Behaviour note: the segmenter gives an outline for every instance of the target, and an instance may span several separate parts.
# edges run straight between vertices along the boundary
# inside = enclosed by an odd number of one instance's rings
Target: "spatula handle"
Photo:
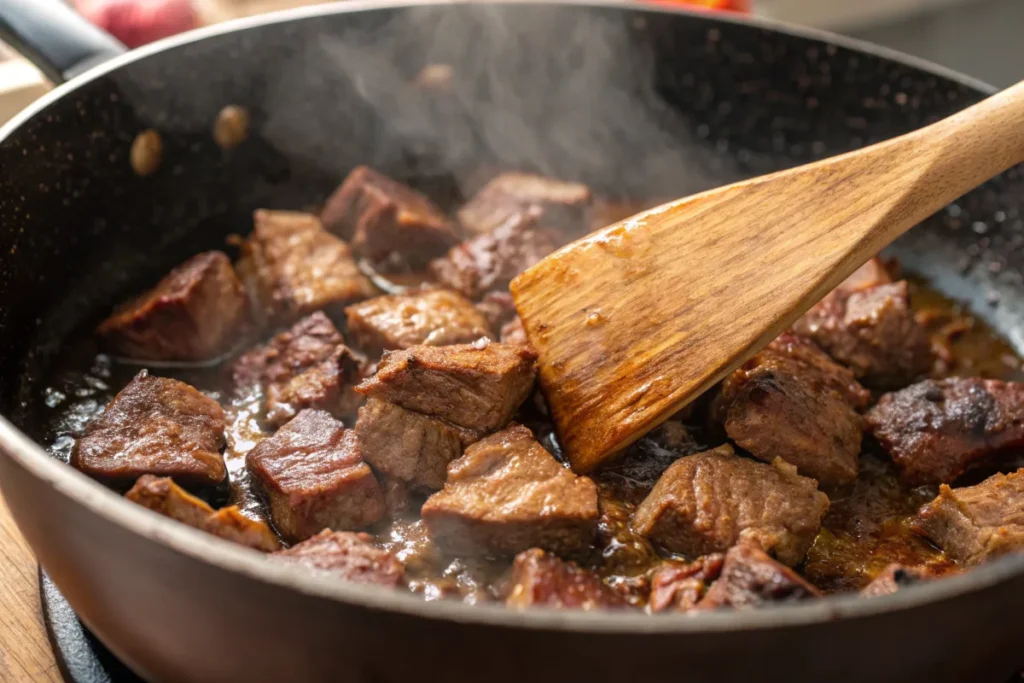
[[[1015,165],[1024,162],[1024,81],[935,124],[910,135],[908,142],[918,152],[906,160],[921,173],[921,177],[933,181],[932,191],[937,200],[945,204],[966,193],[985,181]]]
[[[980,184],[1024,160],[1024,83],[1016,85],[937,123],[879,144],[822,161],[812,165],[751,181],[752,185],[791,175],[814,176],[817,186],[833,188],[839,212],[848,214],[850,229],[855,233],[833,242],[835,247],[848,250],[847,262],[834,270],[826,284],[833,286],[867,258],[879,251],[905,232]],[[816,228],[813,224],[803,226],[809,240],[815,236]],[[828,231],[837,229],[836,220],[827,224]]]

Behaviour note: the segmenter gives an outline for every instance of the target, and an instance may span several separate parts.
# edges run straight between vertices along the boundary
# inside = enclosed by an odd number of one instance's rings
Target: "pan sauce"
[[[928,566],[936,575],[955,570],[955,565],[942,552],[911,531],[908,522],[921,505],[936,497],[937,486],[910,488],[900,484],[886,456],[872,452],[866,442],[857,483],[831,498],[831,506],[818,536],[798,571],[826,593],[861,589],[891,563]],[[624,462],[593,475],[601,493],[602,513],[597,540],[587,556],[576,558],[580,564],[597,572],[640,605],[643,578],[666,556],[629,529],[630,514],[651,490],[650,463],[661,459],[661,470],[673,456],[648,439]],[[470,603],[501,598],[507,593],[507,577],[510,561],[447,557],[432,544],[416,511],[424,497],[414,500],[411,512],[370,529],[379,545],[394,552],[405,565],[410,589],[428,599],[457,596]],[[76,436],[138,371],[140,365],[120,362],[97,352],[91,333],[84,334],[78,343],[70,346],[56,367],[41,397],[51,415],[41,438],[54,456],[67,462]],[[244,455],[261,440],[273,433],[261,427],[258,417],[263,396],[257,391],[235,398],[223,364],[212,368],[151,367],[154,373],[179,379],[196,387],[222,404],[228,416],[226,460],[231,485],[213,504],[236,504],[250,518],[269,521],[267,512],[250,483]],[[933,331],[948,335],[945,374],[1011,380],[1024,378],[1019,357],[991,329],[921,282],[910,280],[914,309],[925,314]],[[550,421],[528,400],[520,418],[557,457],[562,458]],[[699,417],[687,424],[698,446],[715,447],[724,439],[711,433]],[[603,224],[636,211],[636,206],[611,207],[596,222]]]

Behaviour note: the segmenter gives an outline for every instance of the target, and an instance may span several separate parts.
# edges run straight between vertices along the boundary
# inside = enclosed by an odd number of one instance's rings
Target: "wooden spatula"
[[[511,289],[529,339],[539,353],[540,379],[562,444],[576,472],[589,472],[682,408],[774,338],[855,269],[912,226],[987,179],[1024,160],[1024,84],[1019,84],[936,124],[880,144],[809,165],[716,189],[657,207],[596,232],[552,254],[514,280]]]

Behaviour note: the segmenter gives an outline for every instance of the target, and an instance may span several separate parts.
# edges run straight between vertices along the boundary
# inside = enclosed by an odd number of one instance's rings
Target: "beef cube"
[[[558,180],[542,176],[516,172],[506,172],[497,176],[489,182],[468,202],[458,212],[459,221],[467,232],[474,235],[486,234],[496,229],[513,216],[534,207],[539,211],[540,226],[557,229],[570,234],[580,234],[587,231],[589,211],[592,199],[590,190],[586,185]]]
[[[190,494],[175,484],[171,478],[143,475],[126,494],[126,498],[151,510],[192,527],[257,550],[272,552],[280,549],[280,543],[266,523],[246,518],[235,505],[215,511],[204,501]]]
[[[978,485],[953,489],[943,483],[936,499],[922,508],[916,521],[917,529],[959,563],[970,566],[1002,554],[1024,550],[1024,468],[1010,474],[995,474]]]
[[[602,582],[596,574],[579,567],[574,563],[564,561],[538,548],[534,548],[518,554],[515,559],[512,571],[512,589],[506,601],[507,606],[519,608],[534,606],[581,609],[617,608],[626,606],[626,602],[620,594]]]
[[[264,440],[248,452],[246,462],[249,472],[267,499],[273,521],[278,531],[289,540],[303,540],[326,528],[338,531],[364,528],[380,520],[386,511],[383,493],[373,473],[364,461],[356,433],[322,410],[304,410],[269,438]]]
[[[445,257],[433,261],[430,265],[431,271],[440,283],[472,299],[477,299],[492,290],[505,291],[514,277],[539,261],[557,248],[558,242],[551,232],[537,227],[537,216],[533,213],[517,213],[491,231],[477,236],[451,248]]]
[[[943,380],[927,380],[893,393],[885,394],[865,416],[868,430],[899,467],[903,481],[911,485],[950,483],[970,468],[991,463],[999,453],[1024,445],[1024,383],[1005,382],[975,378],[950,378]]]
[[[873,257],[861,266],[836,287],[832,292],[851,292],[870,288],[886,284],[891,284],[894,280],[886,265],[877,257]]]
[[[484,432],[499,429],[509,422],[518,408],[529,396],[534,384],[536,354],[527,347],[488,342],[480,344],[458,345],[440,347],[420,346],[405,350],[386,353],[380,361],[376,375],[357,386],[355,390],[371,398],[377,398],[391,402],[413,411],[439,418],[468,429]]]
[[[651,580],[652,588],[648,604],[651,612],[672,610],[685,612],[694,608],[705,595],[711,582],[718,578],[721,573],[724,558],[722,554],[717,553],[704,556],[691,563],[667,562],[655,572]]]
[[[935,575],[924,567],[907,567],[897,563],[893,563],[887,566],[882,572],[860,591],[860,596],[871,597],[892,594],[903,588],[932,579]]]
[[[104,349],[116,355],[138,360],[157,361],[199,361],[212,359],[229,351],[247,330],[249,318],[249,302],[243,287],[226,255],[218,251],[209,251],[196,255],[170,272],[153,289],[121,306],[97,328],[98,340]]]
[[[754,608],[774,603],[791,602],[820,597],[821,592],[788,567],[781,565],[753,543],[742,543],[727,551],[721,570],[721,574],[698,604],[696,609],[739,608]]]
[[[905,384],[929,370],[934,360],[930,338],[925,328],[916,321],[910,306],[907,282],[900,282],[867,287],[850,285],[835,289],[794,324],[794,332],[815,342],[838,362],[851,369],[856,377],[872,387],[889,388]]]
[[[499,332],[503,326],[517,317],[514,301],[509,290],[492,291],[485,294],[479,303],[474,306],[486,320],[492,331]]]
[[[316,312],[298,322],[288,330],[277,335],[266,345],[253,349],[240,357],[233,368],[236,387],[246,389],[254,385],[262,385],[266,398],[266,418],[271,425],[279,426],[292,418],[302,409],[311,408],[323,409],[337,416],[354,414],[362,399],[351,388],[360,379],[362,363],[344,344],[344,338],[323,312]]]
[[[669,550],[693,557],[727,550],[741,539],[754,539],[788,565],[798,565],[812,543],[830,503],[826,495],[818,491],[814,481],[797,474],[795,468],[780,459],[769,465],[736,456],[728,444],[713,450],[680,458],[665,471],[648,496],[637,508],[632,518],[633,529]]]
[[[424,266],[432,257],[442,254],[459,239],[454,225],[426,196],[367,167],[361,166],[353,170],[338,189],[329,197],[321,214],[321,218],[327,230],[351,242],[355,252],[374,261],[383,261],[393,253],[398,254],[405,263],[414,267]]]
[[[598,519],[597,488],[589,478],[577,476],[557,462],[535,439],[528,428],[514,425],[468,447],[462,457],[449,464],[447,481],[442,490],[428,498],[420,511],[431,537],[441,548],[453,554],[507,556],[536,546],[562,555],[586,549],[593,540]]]
[[[833,361],[812,343],[789,334],[784,334],[726,378],[712,408],[713,415],[723,424],[730,439],[756,457],[767,462],[781,458],[797,467],[801,474],[817,479],[822,486],[829,488],[849,483],[856,478],[864,422],[854,407],[865,406],[870,396],[856,381],[850,372]]]
[[[366,460],[379,472],[401,481],[418,490],[436,491],[445,484],[448,463],[461,456],[464,445],[468,445],[477,439],[477,434],[435,418],[410,411],[391,403],[371,398],[359,411],[359,417],[355,427]]]
[[[226,478],[226,468],[221,452],[225,445],[225,414],[219,404],[189,385],[173,379],[151,376],[144,369],[115,396],[102,414],[89,423],[72,449],[71,464],[91,477],[116,487],[128,487],[144,474],[173,477],[179,484],[192,489],[217,486]]]
[[[348,330],[362,350],[376,357],[384,350],[406,349],[418,345],[438,346],[470,342],[483,338],[493,338],[486,320],[466,298],[448,290],[431,290],[423,292],[376,297],[348,307],[345,311],[348,319]]]
[[[222,538],[266,552],[277,551],[282,544],[266,522],[253,520],[242,513],[238,506],[233,505],[221,508],[212,514],[205,522],[204,530]]]
[[[274,556],[302,564],[319,571],[329,572],[345,580],[360,583],[370,583],[394,587],[404,580],[404,566],[392,553],[374,546],[371,537],[365,533],[339,532],[325,529],[316,535],[286,550],[278,552]]]
[[[346,243],[325,230],[316,216],[294,212],[259,210],[254,213],[254,230],[242,246],[242,256],[238,267],[260,317],[275,326],[285,325],[318,310],[339,311],[347,304],[373,295],[377,292],[370,281],[358,268]]]

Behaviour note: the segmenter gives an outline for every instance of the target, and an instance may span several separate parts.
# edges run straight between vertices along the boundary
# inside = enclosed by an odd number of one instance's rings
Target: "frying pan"
[[[502,609],[438,601],[308,575],[140,509],[74,471],[45,451],[47,408],[40,398],[55,356],[118,301],[199,249],[222,247],[226,234],[246,231],[252,209],[313,207],[356,165],[365,162],[452,203],[472,191],[482,168],[515,167],[588,182],[601,196],[638,199],[671,197],[846,151],[904,132],[954,112],[992,92],[986,85],[909,58],[837,37],[748,20],[627,3],[496,4],[353,2],[282,13],[201,30],[98,63],[121,50],[54,0],[0,0],[0,22],[6,34],[57,79],[76,75],[0,130],[0,414],[0,484],[16,520],[44,567],[87,625],[136,672],[156,681],[652,681],[1002,681],[1024,662],[1024,557],[1013,557],[881,599],[832,598],[802,605],[692,617]],[[1013,169],[910,232],[892,252],[950,296],[967,302],[1020,349],[1024,346],[1024,234],[1021,175]],[[247,107],[252,134],[239,148],[222,150],[209,134],[218,111],[227,104]],[[129,165],[131,141],[146,128],[160,132],[164,152],[157,171],[141,177]],[[424,64],[451,64],[455,78],[444,95],[409,86]]]

